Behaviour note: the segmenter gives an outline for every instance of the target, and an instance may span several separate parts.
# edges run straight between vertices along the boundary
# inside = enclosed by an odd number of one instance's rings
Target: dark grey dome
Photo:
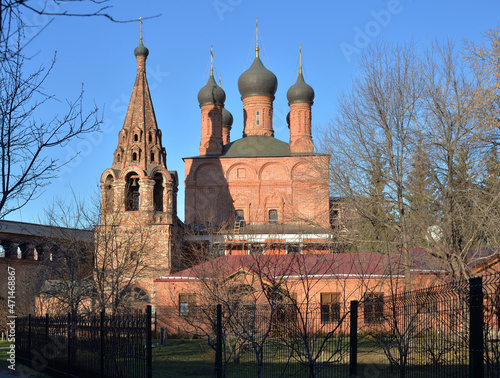
[[[134,49],[134,54],[136,57],[139,56],[143,56],[147,57],[149,54],[149,50],[143,45],[142,40],[139,45],[139,46]]]
[[[222,114],[222,121],[223,127],[230,129],[233,123],[233,117],[231,113],[227,110],[224,108],[223,107]]]
[[[224,90],[218,86],[214,79],[213,74],[211,74],[207,83],[203,88],[201,88],[198,94],[198,100],[200,106],[208,104],[224,105],[225,100],[226,96]]]
[[[238,88],[242,98],[255,95],[261,95],[273,97],[276,92],[278,83],[276,77],[272,72],[265,68],[257,54],[250,68],[241,75],[238,80]]]
[[[290,127],[290,113],[289,111],[286,117],[286,121],[289,129]]]
[[[306,103],[313,104],[314,96],[315,96],[313,88],[305,82],[301,71],[299,74],[296,83],[292,86],[291,86],[287,92],[287,97],[289,104],[294,103]]]

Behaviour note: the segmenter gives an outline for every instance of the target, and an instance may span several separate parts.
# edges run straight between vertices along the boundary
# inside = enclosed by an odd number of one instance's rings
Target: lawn
[[[0,341],[0,371],[7,370],[10,364],[7,360],[9,357],[9,351],[8,347],[9,347],[11,343],[4,341]],[[42,373],[28,367],[20,364],[19,361],[16,361],[16,373],[19,375],[23,374],[26,376],[42,378],[51,378],[47,375]]]
[[[153,377],[159,378],[162,377],[192,377],[211,378],[214,369],[215,353],[208,345],[206,340],[188,340],[170,339],[167,346],[157,347],[153,348]]]

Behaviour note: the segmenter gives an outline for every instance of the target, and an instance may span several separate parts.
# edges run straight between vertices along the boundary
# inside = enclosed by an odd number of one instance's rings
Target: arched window
[[[117,154],[117,162],[121,162],[121,155],[119,154]]]
[[[132,159],[133,161],[137,161],[137,154],[135,151],[132,155]]]
[[[153,139],[152,138],[152,134],[153,133],[149,132],[149,142],[151,143]]]
[[[255,119],[256,125],[260,125],[260,111],[256,111],[256,115]]]
[[[268,221],[270,224],[273,223],[278,223],[278,211],[274,209],[268,211]]]
[[[147,292],[146,294],[146,290],[136,286],[130,286],[123,290],[122,289],[122,294],[123,302],[131,304],[137,303],[149,303],[149,296]]]
[[[114,193],[113,184],[114,180],[112,176],[108,175],[105,180],[104,193],[104,197],[103,211],[106,213],[110,213],[113,211],[114,205]]]
[[[134,136],[134,141],[138,141],[138,136],[136,133]]]
[[[244,223],[245,219],[244,218],[244,210],[240,209],[236,209],[238,210],[235,210],[235,221],[237,222]]]
[[[154,152],[151,152],[150,157],[150,161],[153,162],[155,161],[155,157]]]
[[[155,211],[163,211],[163,198],[164,194],[163,181],[163,177],[160,173],[156,173],[154,176],[154,182],[155,180],[154,189],[154,205]]]
[[[133,173],[130,173],[127,177],[126,181],[125,210],[128,211],[138,211],[140,208],[140,192],[139,177]]]

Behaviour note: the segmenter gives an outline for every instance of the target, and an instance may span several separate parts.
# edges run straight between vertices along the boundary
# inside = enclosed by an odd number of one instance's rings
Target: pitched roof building
[[[155,303],[155,298],[181,275],[204,266],[203,262],[216,256],[226,263],[242,262],[234,256],[265,254],[279,256],[302,254],[321,254],[325,256],[337,251],[332,240],[328,178],[328,155],[315,152],[311,124],[314,89],[305,82],[300,64],[297,80],[288,90],[290,139],[286,142],[274,138],[273,121],[273,103],[278,83],[277,77],[262,64],[257,43],[253,64],[239,77],[238,88],[241,95],[244,118],[241,139],[231,140],[231,130],[235,128],[232,116],[224,107],[226,95],[213,76],[213,54],[209,79],[197,94],[201,115],[199,155],[184,158],[185,168],[185,223],[178,221],[176,210],[177,174],[167,169],[165,154],[147,83],[145,65],[149,52],[142,42],[135,50],[137,61],[137,75],[123,127],[118,136],[118,144],[111,167],[101,175],[102,201],[102,223],[97,229],[96,244],[104,262],[111,234],[122,251],[120,259],[135,261],[134,273],[122,282],[123,291],[135,294],[144,303]],[[146,240],[142,245],[138,240]]]

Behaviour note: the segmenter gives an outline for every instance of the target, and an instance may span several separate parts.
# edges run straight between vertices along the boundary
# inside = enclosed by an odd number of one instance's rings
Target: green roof
[[[290,151],[289,144],[269,136],[248,136],[235,141],[225,146],[222,155],[224,157],[260,157],[283,156],[291,156]]]

